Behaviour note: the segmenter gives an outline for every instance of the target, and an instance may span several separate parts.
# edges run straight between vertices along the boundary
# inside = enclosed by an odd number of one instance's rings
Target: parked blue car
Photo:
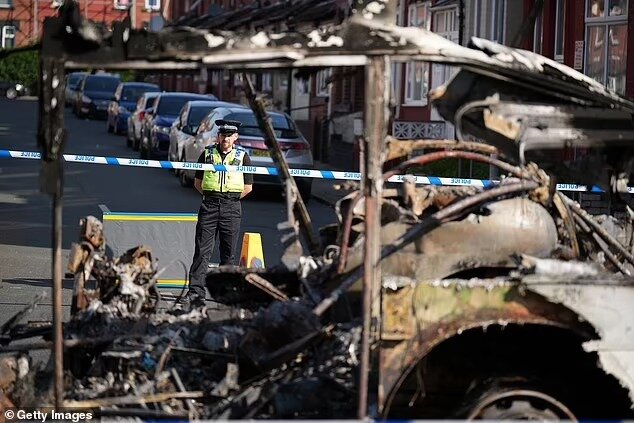
[[[127,133],[128,118],[134,111],[138,100],[145,92],[159,92],[160,90],[158,86],[154,84],[139,82],[125,82],[119,84],[109,105],[107,113],[107,120],[106,124],[108,133],[123,134]]]
[[[159,157],[167,157],[170,143],[170,130],[173,123],[177,118],[182,108],[188,101],[205,100],[209,101],[218,99],[211,94],[205,95],[179,92],[173,93],[161,93],[155,101],[154,107],[148,110],[142,131],[140,147],[140,158],[145,159]]]
[[[77,90],[74,113],[80,118],[97,118],[102,119],[106,117],[108,106],[120,82],[119,76],[110,74],[101,73],[88,75],[83,79]]]

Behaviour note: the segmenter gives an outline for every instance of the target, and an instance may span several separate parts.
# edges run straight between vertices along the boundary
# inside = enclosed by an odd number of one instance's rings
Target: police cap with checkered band
[[[218,127],[219,134],[227,135],[231,135],[237,133],[239,127],[243,124],[239,121],[227,120],[216,120],[215,123]]]

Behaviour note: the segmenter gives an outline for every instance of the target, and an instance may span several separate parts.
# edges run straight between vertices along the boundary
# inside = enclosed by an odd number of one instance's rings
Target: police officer
[[[190,287],[186,296],[179,299],[181,304],[197,306],[204,305],[205,293],[205,276],[214,248],[215,239],[219,237],[220,265],[235,264],[235,253],[241,222],[241,200],[252,191],[253,175],[236,172],[220,172],[212,170],[196,171],[195,188],[204,196],[199,210],[196,231],[194,258],[189,273]],[[218,120],[214,122],[218,127],[217,144],[207,146],[197,162],[218,165],[242,165],[247,166],[251,164],[250,158],[244,149],[234,144],[238,138],[238,127],[242,124],[237,121]]]

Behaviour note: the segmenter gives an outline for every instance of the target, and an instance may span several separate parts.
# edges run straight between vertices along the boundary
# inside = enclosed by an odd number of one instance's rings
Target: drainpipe
[[[286,112],[290,117],[292,106],[292,92],[293,76],[292,74],[293,70],[289,69],[287,78],[287,83],[286,104]]]

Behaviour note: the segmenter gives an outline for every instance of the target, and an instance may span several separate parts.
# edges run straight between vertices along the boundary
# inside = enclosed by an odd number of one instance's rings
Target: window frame
[[[150,11],[160,11],[161,9],[161,0],[145,0],[144,2],[144,6],[145,10]],[[153,1],[157,3],[157,5],[155,6],[153,6],[149,3]]]
[[[604,10],[604,16],[598,17],[588,17],[588,7],[591,0],[585,0],[584,17],[586,24],[590,23],[601,22],[601,23],[618,22],[625,20],[626,21],[628,20],[629,4],[629,0],[625,0],[626,9],[622,15],[610,16],[608,10]],[[604,0],[604,5],[607,3],[609,7],[610,0]]]
[[[391,63],[391,72],[392,74],[390,79],[391,85],[391,95],[395,105],[400,105],[401,101],[402,83],[402,79],[403,63]],[[396,7],[395,17],[395,21],[396,25],[401,26],[403,25],[404,17],[404,8],[405,0],[397,0]]]
[[[329,86],[331,82],[327,83],[328,79],[332,76],[332,68],[328,68],[319,70],[315,76],[315,92],[316,90],[315,97],[329,97]]]
[[[264,92],[272,92],[273,90],[273,74],[270,72],[263,72],[261,76],[261,91]]]
[[[555,32],[553,54],[554,60],[563,64],[564,58],[565,46],[564,42],[565,36],[566,14],[565,12],[566,6],[565,0],[555,0],[556,4],[555,9],[556,9],[555,18]],[[561,38],[560,33],[559,28],[561,28]],[[558,48],[561,50],[558,53]]]
[[[536,17],[534,26],[533,41],[533,52],[541,55],[543,51],[543,41],[544,19],[544,9],[543,6],[541,10]]]
[[[428,105],[428,101],[427,97],[430,87],[430,66],[428,62],[416,61],[410,61],[405,64],[405,88],[404,105],[408,106],[423,107]],[[431,1],[423,1],[410,4],[408,6],[407,22],[408,26],[414,26],[425,29],[430,30],[432,17],[431,10]],[[415,94],[420,94],[420,99],[417,99],[414,92],[416,83],[411,79],[415,77],[417,64],[422,65],[423,72],[421,88],[421,92]],[[425,21],[421,23],[416,20],[412,20],[413,17],[419,18],[418,8],[425,8]]]
[[[130,0],[117,0],[113,0],[115,10],[127,10],[131,7],[132,3]],[[126,4],[121,4],[122,1],[124,1],[128,3]],[[60,1],[58,0],[53,0],[56,1]]]
[[[438,8],[432,8],[433,18],[433,31],[444,38],[457,43],[459,40],[459,17],[460,11],[457,5],[451,5]],[[433,89],[449,81],[456,69],[450,65],[431,64],[431,80],[429,85]],[[444,27],[441,32],[439,26],[441,17]],[[435,76],[438,76],[439,81],[435,80]],[[449,23],[451,27],[446,24]]]
[[[506,37],[506,17],[507,15],[506,0],[491,0],[491,18],[490,39],[495,42],[499,44],[504,44]],[[500,11],[499,7],[501,7],[501,17],[500,15]]]
[[[0,46],[4,49],[15,48],[17,30],[16,26],[12,25],[3,25],[1,29],[0,40]],[[7,46],[8,42],[5,40],[12,40],[11,46]],[[7,34],[9,29],[12,29],[12,35]]]
[[[473,36],[480,38],[481,37],[482,29],[481,16],[482,18],[482,0],[472,0],[472,7],[474,11],[473,14]]]
[[[607,6],[604,10],[604,16],[600,17],[588,17],[588,10],[591,0],[585,0],[584,19],[584,59],[583,70],[584,74],[588,75],[588,65],[590,62],[589,36],[590,37],[590,28],[603,28],[604,32],[603,47],[603,70],[602,74],[603,80],[602,84],[609,88],[610,84],[609,74],[610,70],[609,62],[610,60],[611,34],[611,28],[613,27],[625,25],[626,30],[629,31],[628,24],[629,0],[625,0],[625,12],[621,15],[613,16],[609,16],[609,12]],[[623,84],[623,91],[620,91],[615,88],[613,90],[623,95],[625,94],[626,84]],[[604,6],[607,4],[609,8],[609,0],[604,0]],[[625,42],[627,43],[628,39],[626,31]],[[627,79],[627,72],[625,76]]]

